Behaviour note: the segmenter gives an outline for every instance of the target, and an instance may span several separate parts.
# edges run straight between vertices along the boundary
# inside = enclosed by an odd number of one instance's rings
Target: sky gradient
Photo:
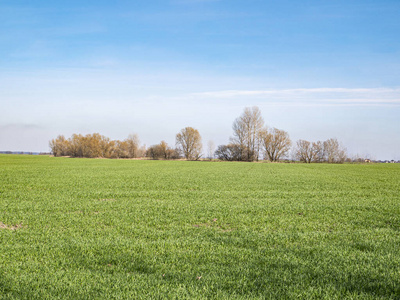
[[[183,0],[145,1],[6,1],[0,1],[0,150],[49,151],[48,141],[61,133],[67,137],[74,133],[100,133],[114,139],[124,139],[131,133],[137,133],[142,143],[149,146],[164,140],[174,146],[176,133],[183,127],[192,126],[200,131],[205,147],[209,139],[217,145],[228,142],[232,132],[232,123],[246,107],[257,105],[262,111],[266,125],[288,131],[293,141],[300,139],[315,141],[335,137],[347,147],[350,156],[358,154],[375,159],[400,159],[400,1],[264,1]]]

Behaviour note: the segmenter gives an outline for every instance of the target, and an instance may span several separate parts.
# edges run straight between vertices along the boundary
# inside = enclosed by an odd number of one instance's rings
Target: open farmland
[[[166,298],[209,298],[334,299],[400,299],[400,164],[364,165],[286,164],[85,159],[0,155],[0,299],[44,299],[48,298],[75,299],[129,298],[133,299]]]

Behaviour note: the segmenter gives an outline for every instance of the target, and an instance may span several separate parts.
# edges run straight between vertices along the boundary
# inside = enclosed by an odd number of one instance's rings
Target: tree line
[[[287,132],[283,130],[275,128],[270,128],[264,125],[264,121],[258,107],[245,108],[241,116],[236,119],[233,124],[233,138],[232,136],[228,145],[219,145],[215,153],[217,159],[232,161],[257,161],[261,158],[273,162],[277,162],[284,158],[288,158],[291,154],[297,160],[307,163],[316,162],[343,163],[347,157],[346,149],[340,145],[337,139],[332,138],[325,141],[312,142],[304,140],[298,140],[294,146]]]
[[[259,108],[255,106],[251,108],[246,107],[243,112],[234,122],[232,128],[234,133],[227,145],[219,145],[214,152],[214,143],[208,142],[208,159],[215,158],[228,161],[257,161],[261,159],[277,162],[283,159],[288,159],[290,155],[297,160],[307,163],[317,162],[342,163],[347,159],[346,149],[334,137],[324,141],[311,142],[304,140],[298,140],[294,145],[287,132],[283,130],[265,126],[264,121]],[[176,134],[174,147],[170,146],[164,141],[150,147],[140,146],[138,135],[130,135],[124,141],[112,140],[97,133],[85,135],[73,134],[68,140],[62,135],[50,141],[49,145],[54,156],[62,156],[98,158],[132,158],[147,157],[151,159],[177,159],[184,158],[188,160],[199,160],[202,156],[202,139],[198,130],[191,127],[186,127]]]
[[[140,142],[137,135],[129,135],[128,138],[122,141],[118,140],[112,140],[98,133],[84,135],[78,134],[74,134],[68,139],[61,135],[49,142],[51,153],[55,156],[85,157],[88,158],[131,158],[148,157],[154,159],[179,159],[183,157],[188,160],[197,160],[201,158],[202,145],[201,141],[201,137],[197,129],[186,127],[179,132],[176,136],[176,148],[171,147],[164,141],[159,142],[161,144],[153,145],[148,148],[144,146],[140,146]]]
[[[76,157],[99,158],[134,158],[143,156],[145,149],[139,146],[139,140],[137,135],[131,135],[126,139],[122,141],[118,140],[112,140],[98,133],[88,134],[84,136],[80,134],[74,134],[67,140],[63,135],[59,135],[56,139],[51,140],[49,144],[51,151],[54,156],[67,156]]]

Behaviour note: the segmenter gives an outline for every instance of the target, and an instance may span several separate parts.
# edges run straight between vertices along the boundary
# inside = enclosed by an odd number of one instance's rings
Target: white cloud
[[[302,88],[298,89],[252,90],[228,90],[207,92],[195,93],[191,94],[192,97],[197,98],[230,99],[241,99],[246,98],[247,102],[253,100],[259,102],[285,105],[289,104],[302,105],[358,105],[400,105],[400,88],[307,88],[309,89]]]

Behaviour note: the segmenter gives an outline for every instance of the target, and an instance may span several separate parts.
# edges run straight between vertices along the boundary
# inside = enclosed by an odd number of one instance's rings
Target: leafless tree
[[[197,129],[190,127],[186,127],[179,132],[176,136],[176,143],[177,147],[181,150],[184,156],[188,160],[198,160],[201,156],[202,147],[202,143],[200,134]]]
[[[68,155],[72,156],[73,157],[83,157],[83,153],[81,143],[82,145],[83,136],[80,134],[73,134],[68,140]]]
[[[207,144],[208,157],[211,161],[212,160],[214,156],[215,146],[214,142],[211,140],[209,140]]]
[[[299,160],[307,163],[314,162],[342,163],[346,160],[347,156],[345,148],[342,147],[337,140],[332,138],[323,142],[319,141],[312,143],[308,141],[302,140],[297,141],[296,156]]]
[[[168,145],[165,141],[161,141],[160,144],[154,145],[148,148],[145,155],[153,159],[171,159],[173,155],[173,151],[175,151],[170,147]]]
[[[312,159],[311,152],[311,142],[304,140],[298,140],[295,154],[296,158],[303,162],[310,163]]]
[[[134,158],[138,157],[139,145],[140,142],[137,134],[130,134],[126,140],[127,145],[127,149],[128,155],[130,158]]]
[[[315,162],[320,156],[321,146],[320,148],[321,144],[320,142],[314,143],[304,140],[298,140],[297,142],[296,153],[295,151],[296,158],[303,162],[308,163]]]
[[[323,162],[325,159],[324,149],[323,142],[319,141],[312,143],[312,150],[313,162]]]
[[[63,135],[59,135],[56,139],[52,139],[49,143],[50,149],[54,156],[64,156],[68,155],[68,142],[64,136]]]
[[[243,112],[241,116],[236,119],[233,124],[233,128],[234,134],[233,138],[231,139],[233,143],[239,146],[242,152],[241,156],[245,160],[249,161],[258,160],[259,156],[259,151],[261,139],[261,133],[264,123],[264,121],[261,115],[261,110],[255,106],[251,108],[246,107]]]
[[[147,148],[145,144],[141,146],[138,149],[137,153],[137,157],[144,157],[146,153]]]
[[[265,155],[270,161],[279,161],[281,157],[286,156],[289,151],[291,147],[291,141],[287,132],[276,128],[266,129],[262,132],[262,144]]]
[[[234,137],[231,138],[231,144],[233,144],[237,146],[241,153],[240,156],[240,160],[245,160],[248,156],[247,154],[248,150],[246,144],[246,134],[243,122],[239,122],[241,121],[238,117],[234,122],[232,127],[234,132]]]
[[[336,138],[332,138],[327,140],[323,143],[324,149],[325,158],[328,163],[342,163],[346,160],[347,156],[346,149],[340,145],[340,144]]]
[[[218,159],[222,160],[231,161],[239,161],[243,160],[242,157],[242,151],[239,145],[235,144],[229,144],[227,145],[220,145],[215,152],[215,155]]]

